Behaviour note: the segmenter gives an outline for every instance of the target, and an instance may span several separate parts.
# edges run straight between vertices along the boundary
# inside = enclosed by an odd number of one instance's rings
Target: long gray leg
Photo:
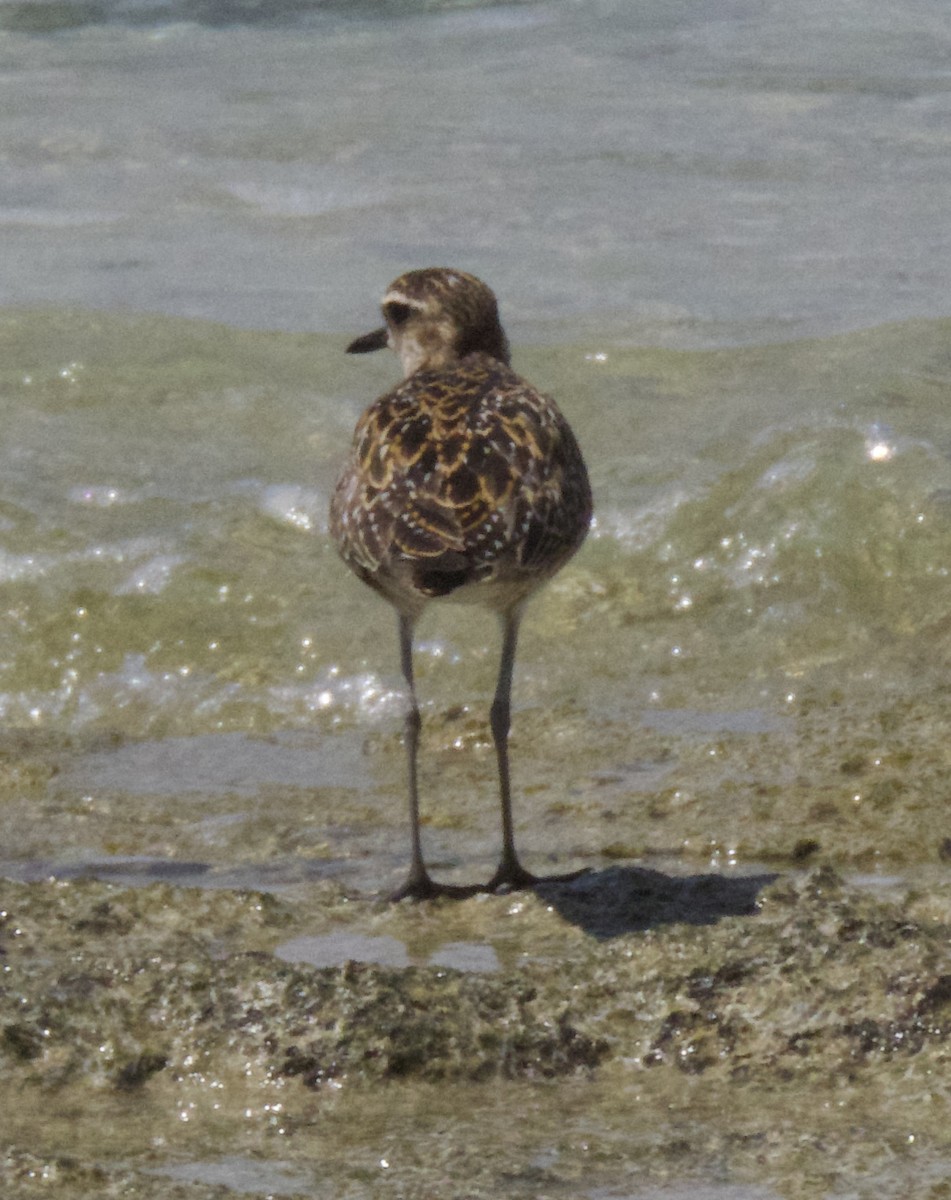
[[[502,618],[502,647],[498,680],[490,715],[490,723],[497,756],[502,824],[502,854],[499,866],[487,886],[487,890],[527,887],[539,880],[522,866],[516,853],[512,812],[508,743],[511,709],[510,699],[521,609],[517,608],[504,614]]]
[[[404,741],[406,749],[411,840],[411,864],[407,881],[391,896],[394,900],[409,896],[418,897],[434,894],[434,885],[427,872],[422,854],[418,792],[417,763],[421,719],[415,689],[413,665],[413,638],[414,624],[411,618],[401,614],[398,618],[401,668],[407,690],[407,706],[404,725]]]
[[[399,633],[401,668],[407,689],[407,707],[404,729],[404,736],[407,759],[409,810],[411,830],[411,863],[406,882],[389,897],[394,901],[409,898],[420,900],[442,895],[463,898],[482,890],[473,886],[441,884],[433,881],[426,868],[422,852],[419,809],[417,763],[421,720],[415,689],[413,665],[413,640],[414,624],[412,618],[399,615]]]
[[[502,649],[496,693],[491,709],[490,720],[497,756],[500,792],[503,840],[501,861],[494,875],[486,886],[487,891],[512,890],[529,887],[541,882],[566,882],[586,873],[586,869],[569,873],[537,877],[522,866],[515,849],[508,750],[508,735],[510,727],[510,699],[519,625],[522,613],[521,607],[502,615],[503,629]]]

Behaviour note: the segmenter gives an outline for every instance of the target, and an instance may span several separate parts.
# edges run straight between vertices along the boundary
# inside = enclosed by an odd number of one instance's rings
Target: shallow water
[[[326,540],[326,501],[360,407],[397,378],[389,357],[346,358],[346,339],[372,324],[381,286],[407,267],[443,262],[479,272],[499,291],[519,370],[558,399],[584,446],[597,496],[597,523],[584,550],[530,609],[516,671],[513,751],[519,845],[536,870],[644,862],[675,877],[714,869],[730,881],[829,860],[868,879],[939,888],[948,864],[948,580],[951,564],[948,74],[949,28],[938,4],[637,6],[587,0],[578,4],[227,5],[16,3],[0,8],[0,217],[5,249],[0,304],[0,868],[8,879],[174,883],[169,920],[186,920],[187,886],[270,889],[296,903],[331,880],[361,905],[355,929],[301,928],[278,941],[320,971],[344,947],[358,960],[385,936],[417,967],[503,975],[545,954],[529,928],[496,945],[469,905],[424,917],[426,936],[374,929],[372,897],[399,882],[407,862],[399,685],[393,616],[347,574]],[[486,720],[499,647],[490,619],[452,606],[426,617],[419,654],[426,850],[441,878],[485,880],[499,849],[494,767]],[[300,1177],[262,1142],[257,1175],[227,1121],[223,1167],[200,1145],[193,1179],[281,1191]],[[670,1102],[720,1146],[717,1108],[689,1089]],[[147,1122],[148,1088],[108,1149],[113,1161],[142,1153],[134,1123]],[[596,1195],[653,1195],[607,1157]],[[392,1137],[382,1112],[350,1127],[357,1157]],[[548,1147],[531,1141],[515,1195],[542,1188]],[[503,1087],[489,1106],[503,1131],[527,1094]],[[635,1079],[594,1085],[636,1112]],[[581,1115],[585,1084],[562,1084]],[[376,1188],[381,1149],[364,1184]]]
[[[810,840],[862,867],[935,860],[939,844],[925,811],[897,827],[891,810],[944,770],[943,711],[951,537],[946,397],[951,375],[946,322],[932,321],[767,347],[706,352],[615,348],[596,361],[581,345],[517,352],[525,373],[560,394],[590,458],[598,500],[597,527],[577,559],[531,607],[516,674],[515,766],[525,849],[547,857],[684,853],[699,860],[760,862]],[[242,332],[193,322],[58,312],[4,322],[4,599],[0,692],[10,776],[5,859],[75,867],[114,855],[203,862],[219,872],[260,864],[253,886],[316,871],[349,877],[361,888],[389,887],[405,856],[399,682],[392,614],[343,570],[326,539],[326,500],[361,397],[393,376],[392,362],[353,363],[332,338]],[[418,667],[425,715],[424,786],[430,853],[449,870],[484,871],[496,851],[494,772],[486,719],[498,652],[495,627],[482,613],[451,606],[423,622]],[[859,839],[840,842],[835,824],[855,818]]]

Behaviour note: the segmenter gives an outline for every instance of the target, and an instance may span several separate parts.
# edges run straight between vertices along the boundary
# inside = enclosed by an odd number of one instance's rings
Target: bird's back
[[[331,533],[344,559],[361,577],[407,614],[418,612],[428,599],[454,595],[504,609],[522,599],[559,569],[582,543],[591,519],[591,490],[578,444],[557,406],[499,361],[485,353],[473,353],[442,369],[419,371],[369,406],[357,425],[353,445],[331,504]]]

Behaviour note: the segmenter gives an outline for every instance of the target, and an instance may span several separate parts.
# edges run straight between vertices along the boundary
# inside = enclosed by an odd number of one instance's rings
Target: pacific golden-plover
[[[405,723],[412,857],[408,878],[393,898],[472,893],[475,889],[435,883],[426,869],[421,846],[417,770],[420,719],[413,674],[413,636],[416,623],[429,601],[449,598],[482,604],[498,614],[502,628],[501,660],[490,722],[498,763],[503,839],[500,865],[484,890],[514,889],[540,882],[517,859],[513,829],[508,752],[511,686],[519,622],[529,596],[564,565],[585,539],[593,509],[588,475],[576,439],[556,405],[513,372],[494,294],[480,279],[458,270],[431,268],[407,272],[390,285],[381,303],[385,326],[351,342],[347,353],[364,353],[390,346],[401,360],[404,382],[372,403],[357,423],[352,447],[330,504],[330,532],[344,561],[365,582],[393,605],[398,615],[401,665],[409,696]]]

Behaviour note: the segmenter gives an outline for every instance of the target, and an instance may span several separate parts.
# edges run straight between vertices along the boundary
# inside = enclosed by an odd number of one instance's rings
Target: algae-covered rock
[[[882,1168],[921,1145],[941,1159],[951,1067],[951,937],[946,889],[861,887],[824,865],[797,877],[683,877],[616,866],[533,894],[391,908],[323,884],[292,900],[252,893],[149,887],[127,890],[97,882],[0,884],[0,1108],[14,1134],[0,1162],[3,1195],[30,1195],[43,1179],[64,1197],[223,1195],[208,1183],[166,1185],[153,1179],[191,1124],[205,1129],[201,1147],[254,1145],[261,1160],[319,1153],[327,1184],[305,1195],[419,1195],[532,1197],[570,1188],[601,1167],[610,1181],[629,1171],[706,1170],[712,1155],[746,1178],[788,1179],[790,1198],[830,1194],[851,1172]],[[292,934],[347,925],[419,946],[407,968],[351,962],[329,968],[284,962],[272,952]],[[505,969],[477,974],[424,963],[434,936],[461,938],[467,931],[496,945]],[[526,1107],[538,1134],[507,1137]],[[33,1146],[31,1112],[42,1112],[43,1150]],[[143,1170],[128,1169],[131,1145]]]
[[[553,1010],[540,1000],[536,989],[517,978],[493,979],[434,968],[387,969],[366,964],[349,964],[338,971],[325,971],[314,977],[297,976],[287,980],[287,1008],[295,1016],[286,1036],[296,1039],[282,1047],[281,1071],[313,1084],[354,1070],[369,1078],[417,1075],[426,1078],[460,1077],[477,1081],[491,1075],[549,1077],[596,1065],[608,1050],[604,1040],[579,1034],[565,1008]]]
[[[197,1059],[224,1071],[239,1060],[264,1077],[297,1077],[310,1086],[344,1076],[368,1079],[400,1077],[481,1079],[491,1075],[548,1077],[596,1065],[608,1049],[600,1037],[579,1034],[564,1003],[540,997],[537,987],[520,976],[485,977],[437,967],[399,969],[353,963],[331,969],[283,964],[264,951],[225,952],[229,930],[242,923],[242,938],[263,928],[282,929],[287,912],[267,895],[177,891],[163,886],[127,891],[91,881],[72,885],[4,885],[3,926],[8,946],[6,984],[0,997],[0,1062],[26,1073],[29,1082],[49,1087],[72,1081],[134,1090],[159,1072],[184,1073]]]

